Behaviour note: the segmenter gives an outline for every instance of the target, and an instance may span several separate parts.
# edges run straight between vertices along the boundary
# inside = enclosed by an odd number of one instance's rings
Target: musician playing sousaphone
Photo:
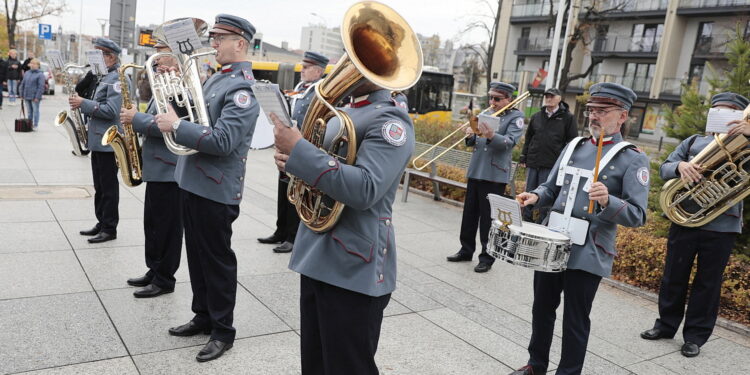
[[[580,374],[584,363],[590,327],[589,313],[601,278],[609,276],[616,253],[615,242],[617,224],[636,228],[646,222],[647,195],[649,190],[649,161],[646,155],[622,139],[620,128],[628,119],[628,112],[637,96],[631,89],[615,83],[599,83],[592,86],[584,115],[589,117],[590,138],[577,137],[568,144],[554,166],[547,181],[533,191],[521,193],[516,197],[522,206],[551,207],[548,225],[551,229],[565,233],[572,239],[571,254],[565,271],[557,273],[534,272],[534,300],[532,314],[532,333],[528,349],[530,357],[526,365],[511,375],[533,375],[545,374],[549,364],[549,352],[552,341],[557,307],[561,302],[560,292],[565,293],[561,358],[556,375]],[[592,182],[599,146],[601,141],[598,182]],[[593,211],[589,213],[590,200],[594,200]]]
[[[161,132],[155,122],[154,116],[158,113],[152,96],[145,113],[139,113],[134,105],[130,108],[121,107],[120,116],[123,123],[131,123],[135,132],[144,135],[142,146],[142,180],[147,182],[144,203],[144,216],[143,223],[145,239],[145,258],[148,271],[142,276],[128,279],[127,283],[132,286],[143,287],[133,293],[136,298],[149,298],[173,292],[176,281],[174,277],[180,262],[183,232],[182,213],[179,187],[175,181],[174,173],[178,157],[167,149]],[[173,56],[161,56],[156,61],[156,66],[146,68],[162,73],[176,69],[178,63]],[[172,51],[165,40],[159,38],[154,47],[158,53]],[[185,115],[184,108],[172,106],[181,117]]]
[[[708,341],[717,320],[723,273],[727,264],[737,236],[741,232],[743,204],[741,200],[715,218],[704,224],[686,226],[673,223],[669,231],[665,266],[659,292],[659,317],[652,328],[641,333],[642,339],[653,340],[674,337],[684,317],[682,355],[688,357],[698,356],[700,347]],[[682,141],[660,167],[661,178],[665,180],[680,179],[686,183],[698,183],[704,181],[703,169],[690,162],[714,140],[713,134],[703,135],[696,134]],[[736,93],[724,92],[713,96],[711,100],[712,108],[742,110],[750,104],[750,100]],[[740,134],[750,137],[750,123],[736,120],[729,123],[729,135]],[[692,266],[697,255],[697,271],[690,290],[690,298],[685,309]]]
[[[470,126],[466,127],[466,145],[473,148],[472,156],[467,172],[467,188],[461,224],[460,237],[461,248],[454,254],[447,257],[447,261],[452,262],[471,261],[476,248],[476,233],[479,228],[481,250],[475,272],[483,273],[490,270],[495,259],[487,253],[488,236],[491,226],[490,204],[487,198],[488,194],[503,195],[510,176],[512,150],[523,135],[524,117],[522,112],[514,108],[510,108],[499,115],[500,123],[496,130],[491,128],[481,121],[477,124],[479,135]],[[502,82],[491,82],[488,94],[490,107],[481,114],[491,115],[512,102],[516,88],[512,85]]]

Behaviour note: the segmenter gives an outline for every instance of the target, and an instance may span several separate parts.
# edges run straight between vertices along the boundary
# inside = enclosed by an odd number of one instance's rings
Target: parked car
[[[40,68],[44,73],[46,81],[44,94],[49,95],[55,95],[55,82],[54,73],[50,68],[49,64],[45,63],[41,63]]]

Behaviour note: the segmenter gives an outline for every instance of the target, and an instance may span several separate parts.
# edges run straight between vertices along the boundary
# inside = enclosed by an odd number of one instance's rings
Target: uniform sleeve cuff
[[[178,130],[174,132],[174,138],[176,143],[195,150],[199,150],[201,140],[205,137],[211,134],[211,128],[183,120],[179,124]]]
[[[99,103],[95,101],[87,99],[83,99],[83,100],[80,107],[81,111],[85,114],[90,115],[99,110]]]

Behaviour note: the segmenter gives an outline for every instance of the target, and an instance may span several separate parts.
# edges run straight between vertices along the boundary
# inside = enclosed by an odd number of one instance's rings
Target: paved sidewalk
[[[121,184],[120,223],[117,240],[90,246],[77,232],[94,224],[90,159],[72,156],[64,131],[51,125],[56,112],[64,107],[66,97],[59,95],[43,100],[41,129],[33,133],[13,133],[13,122],[19,110],[5,103],[0,117],[0,374],[29,372],[39,374],[300,374],[298,291],[299,276],[287,269],[288,254],[273,254],[271,245],[261,245],[254,239],[271,234],[275,222],[276,176],[271,150],[251,151],[240,218],[235,222],[233,247],[239,262],[239,283],[235,321],[238,336],[233,349],[217,361],[200,364],[193,359],[207,337],[180,338],[167,335],[167,329],[191,319],[190,289],[185,256],[178,273],[175,293],[154,299],[135,299],[124,280],[144,273],[142,219],[144,187],[128,188]],[[525,363],[531,330],[532,272],[498,262],[488,274],[473,273],[473,263],[451,264],[444,259],[459,248],[460,209],[412,194],[408,203],[397,202],[394,216],[399,254],[399,285],[386,311],[377,359],[382,374],[506,374]],[[687,359],[679,354],[681,339],[648,342],[639,338],[639,332],[651,326],[656,315],[655,303],[601,284],[592,312],[592,332],[583,374],[750,374],[750,338],[719,328],[698,358]],[[558,320],[552,356],[555,363],[559,360],[561,325]]]

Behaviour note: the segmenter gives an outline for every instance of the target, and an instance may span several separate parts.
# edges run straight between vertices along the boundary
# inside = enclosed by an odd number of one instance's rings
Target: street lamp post
[[[315,16],[319,18],[323,21],[323,25],[327,30],[327,22],[324,17],[314,12],[311,12],[310,15]]]

